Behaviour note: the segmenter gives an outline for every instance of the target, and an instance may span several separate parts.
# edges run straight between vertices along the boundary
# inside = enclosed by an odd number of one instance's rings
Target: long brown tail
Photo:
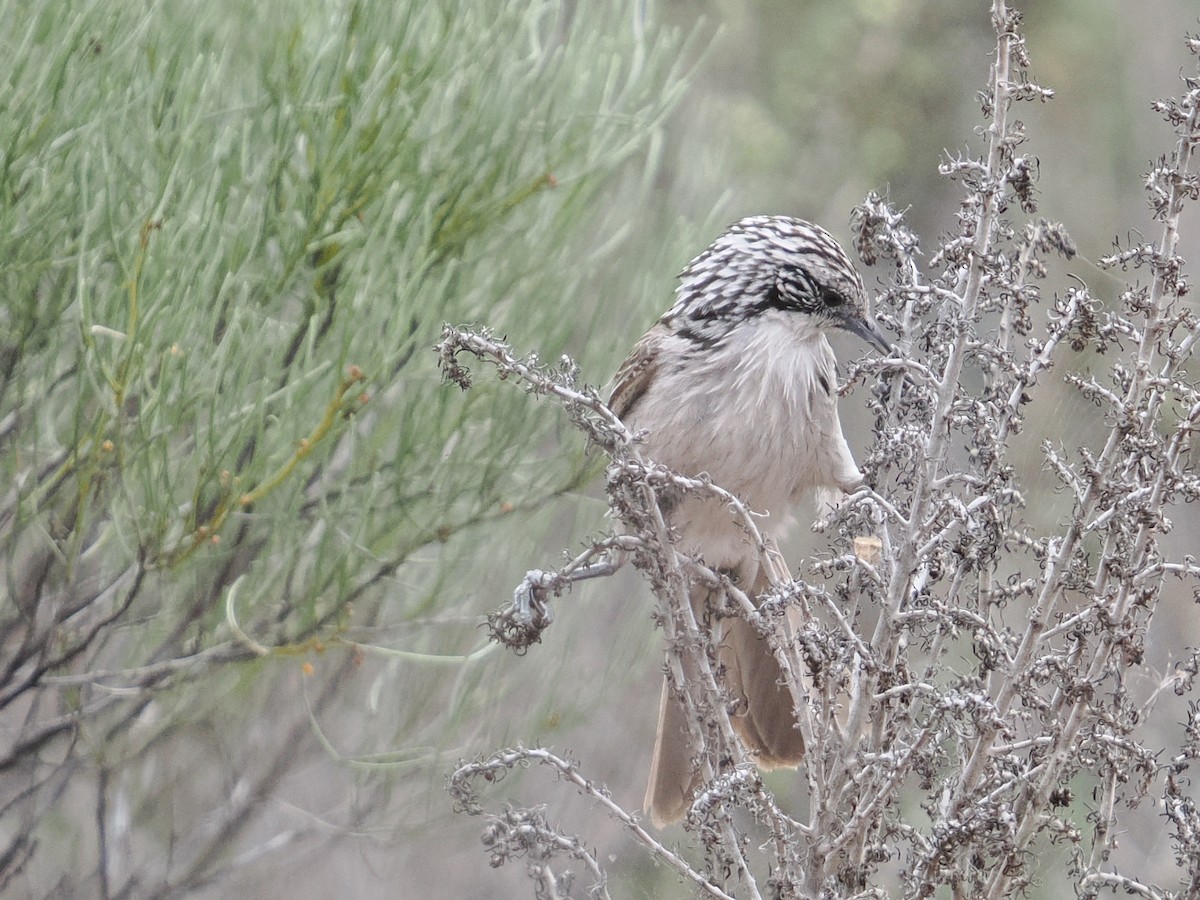
[[[748,623],[740,619],[726,620],[718,656],[726,686],[735,700],[731,722],[762,768],[796,767],[804,756],[803,736],[796,727],[791,693],[783,682],[781,670],[765,639]],[[686,812],[698,787],[696,750],[689,736],[684,708],[670,693],[665,681],[660,703],[659,722],[644,805],[654,825],[660,828],[680,820]],[[756,585],[755,596],[765,585]]]

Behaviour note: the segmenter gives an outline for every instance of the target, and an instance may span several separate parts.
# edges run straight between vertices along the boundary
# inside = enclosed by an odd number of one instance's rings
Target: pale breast
[[[780,321],[763,315],[757,323],[737,329],[723,345],[683,355],[686,345],[680,338],[668,338],[664,359],[675,359],[677,364],[660,367],[626,423],[649,432],[644,451],[647,456],[686,474],[706,473],[718,484],[742,498],[754,511],[768,514],[759,527],[778,538],[790,520],[790,507],[804,494],[823,485],[841,487],[860,478],[842,433],[836,405],[835,362],[830,346],[820,331],[798,332],[792,315]],[[714,565],[744,556],[745,537],[728,512],[717,503],[689,501],[672,518]]]

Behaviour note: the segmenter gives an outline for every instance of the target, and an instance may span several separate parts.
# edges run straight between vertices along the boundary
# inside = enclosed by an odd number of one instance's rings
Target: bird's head
[[[807,317],[805,323],[813,330],[845,329],[886,353],[892,347],[866,312],[866,292],[861,278],[845,251],[827,231],[809,222],[785,216],[754,216],[737,221],[682,271],[675,304],[662,321],[703,343],[716,342],[733,328],[773,311]]]

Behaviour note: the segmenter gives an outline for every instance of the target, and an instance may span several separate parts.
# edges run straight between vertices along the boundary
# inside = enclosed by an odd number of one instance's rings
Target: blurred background
[[[285,579],[310,577],[303,556],[328,552],[332,534],[353,524],[356,500],[325,500],[329,535],[305,530],[272,564],[238,563],[249,576],[229,605],[228,583],[209,594],[194,645],[237,648],[226,610],[244,610],[240,626],[262,644],[287,649],[251,660],[230,658],[220,671],[174,687],[123,722],[121,734],[175,718],[178,722],[108,769],[103,741],[71,745],[82,766],[37,818],[41,848],[20,871],[17,896],[95,889],[97,785],[119,858],[111,883],[141,866],[158,873],[216,834],[210,858],[188,860],[180,893],[204,897],[517,897],[533,893],[518,865],[492,870],[479,839],[483,821],[454,813],[443,781],[456,762],[523,740],[569,754],[626,809],[641,806],[662,677],[650,597],[632,573],[582,586],[555,602],[555,626],[522,658],[486,644],[482,617],[508,600],[527,569],[554,566],[607,526],[596,460],[554,404],[525,397],[476,364],[482,400],[443,385],[430,347],[444,319],[493,325],[521,352],[570,353],[588,384],[604,385],[631,345],[670,303],[675,274],[728,223],[748,213],[781,213],[813,219],[847,241],[850,210],[871,189],[889,196],[929,248],[953,225],[961,188],[937,175],[945,155],[979,153],[979,92],[986,84],[995,42],[984,0],[664,0],[658,4],[613,3],[611,14],[584,14],[583,4],[534,4],[548,29],[502,32],[515,57],[549,68],[557,110],[500,110],[446,159],[503,138],[515,157],[537,156],[553,112],[605,119],[600,152],[585,162],[572,152],[513,166],[484,185],[537,183],[536,199],[486,234],[459,223],[466,251],[398,307],[412,348],[401,365],[385,343],[400,340],[366,308],[339,325],[347,334],[332,363],[367,369],[375,428],[437,444],[412,493],[428,490],[432,510],[453,467],[488,468],[487,477],[454,481],[465,514],[450,528],[414,499],[410,517],[436,523],[400,555],[383,546],[398,533],[404,491],[371,497],[362,517],[391,501],[391,528],[346,538],[378,564],[364,590],[352,571],[325,584],[324,596],[357,596],[333,618],[315,606],[305,624],[289,631],[275,590]],[[1173,147],[1173,135],[1148,103],[1176,92],[1192,61],[1181,40],[1198,26],[1193,0],[1030,0],[1023,4],[1033,79],[1057,92],[1052,103],[1017,108],[1040,166],[1040,216],[1064,222],[1081,253],[1056,276],[1078,275],[1107,301],[1122,285],[1092,262],[1132,234],[1155,235],[1141,186],[1150,162]],[[553,821],[583,836],[609,870],[613,897],[691,897],[692,890],[649,861],[615,824],[546,773],[532,770],[491,787],[493,802],[547,803]],[[348,234],[421,207],[380,190],[364,218],[348,215],[302,253],[320,275],[360,239]],[[248,57],[284,58],[307,39],[302,26],[272,28],[266,12],[261,21],[213,28],[214,40],[239,41]],[[1166,596],[1148,643],[1163,661],[1196,638],[1189,590]],[[389,274],[366,279],[346,256],[347,290],[386,306],[393,288],[428,261],[405,250]],[[1131,860],[1171,884],[1171,849],[1146,803],[1147,829],[1130,835]],[[204,549],[185,577],[158,582],[164,602],[199,585],[230,549]],[[1095,424],[1066,391],[1046,434],[1088,436]],[[487,67],[443,60],[434,75],[486,96]],[[310,483],[262,527],[283,531],[316,500]],[[870,437],[861,402],[852,393],[842,404],[852,448]],[[575,72],[552,49],[556,35],[574,49],[576,16],[590,31]],[[565,91],[568,80],[623,84],[630,70],[631,96]],[[786,552],[794,569],[824,545],[802,527]],[[1200,222],[1194,208],[1185,212],[1183,257],[1200,251]],[[125,21],[135,36],[162,26],[163,9],[147,2],[145,17]],[[130,883],[129,896],[173,894],[170,875],[163,881]],[[23,549],[9,552],[10,605],[17,601]],[[1187,552],[1198,523],[1181,515],[1175,553]],[[1048,856],[1045,898],[1070,888]],[[287,108],[288,96],[252,97],[266,118]],[[298,293],[279,312],[284,323],[311,314]],[[0,722],[11,738],[37,705],[31,703]],[[25,33],[23,15],[8,6],[0,16],[12,35]],[[451,31],[399,13],[391,26]],[[332,445],[321,471],[339,471],[344,442]],[[436,233],[437,202],[411,220]],[[79,47],[104,21],[96,17],[71,33]],[[361,440],[353,452],[397,453],[394,445]],[[153,203],[125,211],[133,233]],[[457,124],[453,107],[425,135]],[[488,150],[464,164],[488,174]],[[843,359],[862,352],[851,340],[836,345]],[[10,816],[0,832],[10,841],[22,826]],[[485,454],[506,439],[520,454]],[[1178,729],[1179,711],[1165,711],[1163,729]],[[867,272],[868,287],[880,288],[889,273]],[[432,306],[429,289],[460,299]],[[1036,484],[1041,460],[1032,452],[1026,464]],[[241,357],[253,369],[255,342],[248,339]],[[136,51],[107,38],[104,53]],[[437,432],[447,420],[482,424]],[[142,664],[134,654],[100,668]],[[235,798],[239,827],[224,831]],[[489,108],[463,101],[462,116]],[[289,144],[290,166],[307,148]],[[786,773],[771,782],[786,797]],[[1044,435],[1025,436],[1033,452]]]

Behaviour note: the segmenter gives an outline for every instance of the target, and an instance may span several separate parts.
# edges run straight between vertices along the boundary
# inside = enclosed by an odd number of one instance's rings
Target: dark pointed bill
[[[848,311],[837,320],[838,327],[848,331],[886,354],[890,354],[893,348],[891,344],[880,330],[873,320],[860,318],[852,312]]]

